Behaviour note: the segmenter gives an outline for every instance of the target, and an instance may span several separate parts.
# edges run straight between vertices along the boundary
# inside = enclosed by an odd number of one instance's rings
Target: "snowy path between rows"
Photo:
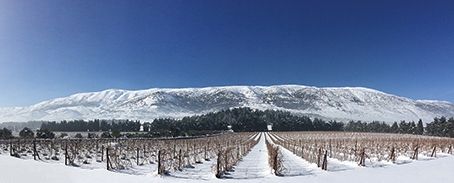
[[[260,178],[274,176],[270,167],[268,163],[268,151],[266,145],[265,133],[261,132],[259,141],[243,159],[234,167],[234,171],[230,172],[230,175],[226,175],[225,178],[242,179]]]

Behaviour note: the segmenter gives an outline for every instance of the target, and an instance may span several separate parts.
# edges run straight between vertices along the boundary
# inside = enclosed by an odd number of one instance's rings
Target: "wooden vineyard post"
[[[433,149],[431,156],[432,157],[436,157],[436,146],[434,146]]]
[[[68,145],[66,141],[65,148],[65,155],[64,153],[65,157],[65,165],[68,165]]]
[[[418,144],[414,150],[414,153],[412,157],[412,159],[417,160],[418,160],[418,156],[419,152],[418,153],[419,149],[419,145]]]
[[[176,157],[176,145],[175,141],[176,143],[176,139],[174,142],[173,151],[172,150],[173,154],[173,157]]]
[[[161,150],[158,150],[158,174],[161,175],[164,173],[164,168],[161,161],[162,161],[162,159],[161,154],[162,154]]]
[[[102,144],[101,149],[101,162],[105,161],[104,160],[104,147]]]
[[[13,147],[12,140],[8,141],[11,143],[9,143],[10,147],[9,149],[10,151],[10,156],[13,156]]]
[[[395,150],[394,145],[391,150],[390,157],[389,159],[392,160],[393,164],[394,163],[396,158],[395,154]]]
[[[136,164],[139,165],[139,148],[137,148],[136,152],[137,150],[136,155]]]
[[[322,170],[327,170],[327,158],[328,152],[326,149],[325,152],[322,165]]]
[[[448,150],[448,154],[452,154],[452,145],[450,145]]]
[[[204,160],[207,161],[208,160],[207,153],[207,146],[205,146],[204,151]]]
[[[33,143],[33,155],[35,161],[36,159],[37,152],[36,147],[36,141],[34,138]]]
[[[109,152],[109,148],[107,146],[106,151],[106,160],[107,170],[111,170],[112,166],[111,168],[110,164],[111,166],[110,161]]]
[[[364,147],[361,151],[360,156],[359,166],[365,166],[365,157],[366,159],[365,154],[365,150]]]
[[[19,138],[17,141],[17,146],[15,147],[15,151],[16,150],[20,151],[21,147],[21,142]]]
[[[321,167],[321,161],[320,163],[322,154],[322,150],[320,147],[318,153],[317,158],[317,166],[320,167]]]

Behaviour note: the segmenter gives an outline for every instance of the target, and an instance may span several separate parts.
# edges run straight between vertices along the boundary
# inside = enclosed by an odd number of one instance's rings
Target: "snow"
[[[333,158],[328,158],[327,169],[329,171],[334,171],[332,172],[338,171],[351,170],[356,168],[360,168],[356,162],[346,161],[341,161],[337,159]]]
[[[282,161],[284,169],[282,173],[285,176],[290,176],[307,175],[311,175],[323,173],[321,169],[316,166],[318,165],[309,162],[297,156],[288,150],[280,146],[280,149],[279,149],[282,154]]]
[[[437,182],[449,182],[452,178],[452,171],[454,168],[454,156],[450,155],[440,154],[439,158],[433,158],[421,160],[399,165],[397,164],[392,164],[382,167],[358,167],[351,170],[331,172],[329,171],[317,171],[313,174],[297,176],[287,176],[281,177],[269,175],[262,178],[238,179],[216,179],[214,176],[209,178],[200,180],[192,178],[179,178],[171,176],[159,176],[152,172],[146,174],[134,175],[125,173],[111,172],[104,169],[85,169],[66,166],[62,164],[48,163],[39,161],[19,159],[2,154],[0,157],[0,183],[24,183],[35,182],[58,183],[64,182],[73,183],[97,183],[101,182],[118,183],[145,183],[149,182],[158,183],[164,182],[169,183],[181,183],[185,182],[192,183],[208,182],[231,183],[257,183],[280,182],[297,183],[295,182],[318,183],[355,183],[364,182],[373,183],[406,182],[418,183]],[[260,157],[265,151],[251,152],[250,157]],[[249,162],[247,164],[262,168],[265,165],[257,160],[256,163]],[[262,149],[264,145],[259,143],[257,149]]]
[[[134,175],[111,172],[104,169],[85,169],[74,167],[65,166],[64,164],[56,164],[30,160],[23,160],[2,155],[0,158],[0,175],[0,182],[5,183],[23,183],[36,182],[59,183],[63,182],[76,183],[80,183],[84,182],[88,183],[93,182],[145,182],[150,179],[154,179],[158,182],[165,182],[165,179],[153,178],[153,175]]]
[[[176,118],[238,107],[249,107],[257,109],[275,109],[284,110],[299,114],[328,119],[334,119],[342,121],[355,120],[371,121],[376,120],[391,122],[403,120],[412,120],[416,121],[420,119],[427,123],[435,117],[446,116],[454,116],[454,104],[443,101],[414,100],[385,93],[372,89],[357,87],[331,87],[321,88],[297,85],[277,85],[275,86],[231,86],[198,88],[162,89],[157,88],[145,90],[132,91],[113,89],[97,92],[75,94],[70,96],[41,102],[32,106],[24,107],[0,108],[0,122],[11,121],[50,120],[93,119],[129,119],[147,121],[165,117]]]
[[[211,180],[216,178],[213,172],[216,165],[216,160],[211,160],[213,161],[204,161],[200,164],[195,164],[193,168],[186,168],[182,170],[184,171],[178,171],[171,173],[171,177],[186,179],[201,180]]]
[[[322,173],[322,170],[319,169],[315,163],[311,163],[300,157],[296,155],[287,149],[279,145],[276,146],[279,146],[279,150],[282,155],[282,162],[284,168],[282,172],[283,176],[309,175]],[[355,162],[342,161],[332,158],[328,158],[327,171],[339,171],[350,170],[358,167]],[[282,139],[281,137],[271,134],[267,134],[267,135],[271,141],[269,142],[274,144],[274,140],[278,139]]]
[[[254,146],[248,154],[239,162],[237,166],[234,167],[234,171],[229,174],[231,175],[226,175],[227,178],[240,179],[260,178],[273,176],[272,170],[269,166],[268,161],[268,152],[266,144],[265,133],[261,132],[260,139],[256,146]]]

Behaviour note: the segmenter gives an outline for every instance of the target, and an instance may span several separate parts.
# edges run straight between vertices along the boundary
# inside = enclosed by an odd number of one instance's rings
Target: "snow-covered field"
[[[235,166],[234,171],[231,172],[222,179],[217,179],[212,172],[215,161],[205,161],[201,164],[197,164],[194,168],[187,168],[182,171],[166,176],[157,175],[155,171],[145,169],[153,169],[153,167],[142,166],[137,172],[143,173],[122,172],[124,173],[108,171],[101,167],[90,169],[67,166],[59,163],[51,163],[26,159],[20,159],[8,156],[5,154],[0,154],[0,183],[22,183],[35,182],[58,183],[64,182],[75,183],[92,183],[107,182],[111,183],[124,182],[133,183],[138,182],[142,183],[149,182],[165,182],[170,183],[177,182],[249,182],[253,183],[258,182],[316,182],[321,183],[330,182],[346,182],[350,183],[359,182],[377,183],[382,182],[409,182],[413,183],[442,182],[449,182],[452,178],[452,172],[454,169],[454,156],[446,154],[439,154],[437,158],[420,157],[420,160],[402,159],[395,164],[389,163],[384,166],[368,166],[364,167],[354,166],[350,166],[350,162],[344,162],[334,159],[328,160],[330,165],[335,165],[338,167],[328,167],[328,171],[323,171],[314,164],[308,162],[295,155],[291,151],[281,148],[284,167],[288,168],[284,172],[284,176],[275,176],[268,164],[268,151],[266,147],[265,139],[277,138],[262,132],[258,144]]]

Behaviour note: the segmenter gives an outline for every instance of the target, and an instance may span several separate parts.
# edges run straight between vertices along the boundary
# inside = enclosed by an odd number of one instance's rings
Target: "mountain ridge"
[[[447,101],[425,100],[417,100],[386,93],[378,90],[362,87],[319,87],[299,85],[244,86],[227,86],[192,88],[154,88],[138,90],[109,89],[97,92],[91,92],[79,93],[64,97],[43,101],[36,104],[24,107],[12,107],[0,108],[0,122],[15,121],[50,120],[92,119],[96,118],[103,119],[133,119],[145,121],[150,121],[156,118],[177,118],[217,111],[224,109],[240,107],[248,107],[261,110],[274,109],[288,111],[298,115],[304,115],[326,119],[330,119],[342,121],[355,120],[371,121],[376,120],[390,122],[404,120],[415,120],[422,119],[427,122],[435,117],[446,116],[454,116],[454,104]]]

